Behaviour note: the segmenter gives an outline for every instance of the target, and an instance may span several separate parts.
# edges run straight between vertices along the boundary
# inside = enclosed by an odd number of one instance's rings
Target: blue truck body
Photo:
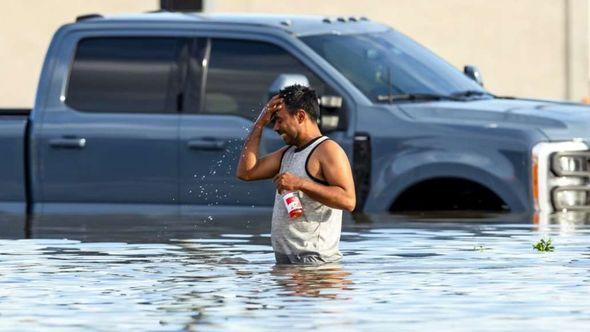
[[[330,95],[341,98],[343,108],[322,110],[337,118],[339,124],[324,131],[344,148],[352,162],[357,190],[358,212],[383,213],[422,210],[479,210],[524,213],[557,211],[570,196],[578,200],[568,209],[584,211],[588,205],[580,196],[587,184],[587,166],[580,166],[574,180],[571,175],[560,176],[553,169],[555,154],[573,152],[584,156],[588,149],[590,111],[586,106],[571,103],[492,96],[467,77],[461,83],[480,92],[451,98],[447,96],[409,96],[417,91],[381,91],[375,95],[387,102],[376,101],[351,81],[350,76],[313,49],[305,37],[371,35],[395,30],[362,18],[333,18],[297,16],[153,13],[110,17],[89,17],[59,29],[51,42],[41,74],[34,107],[29,114],[0,114],[0,148],[3,158],[0,168],[0,214],[145,214],[188,215],[205,211],[236,211],[245,215],[253,211],[270,210],[275,189],[270,181],[246,182],[235,179],[235,169],[243,141],[253,118],[224,111],[236,106],[226,95],[208,95],[207,61],[216,61],[217,48],[211,53],[211,43],[229,41],[262,43],[282,50],[298,61],[306,71],[303,75],[313,75],[322,81]],[[102,52],[98,46],[80,51],[82,40],[116,39],[173,38],[188,52],[185,58],[179,53],[178,68],[189,68],[181,83],[174,87],[163,108],[171,112],[89,110],[80,111],[72,104],[85,105],[86,95],[73,96],[71,86],[73,81],[92,86],[92,77],[71,74],[77,70],[88,73],[116,70],[96,61],[91,52]],[[282,139],[269,129],[265,129],[261,146],[262,155],[282,147]],[[189,88],[192,60],[202,76],[192,77],[201,90]],[[150,98],[148,90],[158,88],[146,76],[146,98]],[[265,88],[257,92],[261,108],[268,92]],[[556,191],[569,188],[576,193],[557,197]],[[241,75],[240,61],[226,65]],[[119,71],[142,71],[141,67],[121,67]],[[87,53],[87,62],[78,64],[75,59]],[[378,80],[394,84],[396,75]],[[120,91],[113,91],[131,99],[140,97]],[[379,56],[369,51],[364,55],[373,61]],[[155,63],[150,70],[164,70]],[[254,78],[257,72],[245,72]],[[233,84],[231,79],[220,84]],[[283,74],[303,74],[287,71]]]

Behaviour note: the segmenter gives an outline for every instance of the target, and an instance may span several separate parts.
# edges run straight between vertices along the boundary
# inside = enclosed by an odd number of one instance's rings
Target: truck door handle
[[[194,150],[222,150],[224,149],[226,145],[226,141],[224,140],[208,139],[196,139],[194,140],[189,140],[187,143],[188,148]]]
[[[55,138],[57,139],[53,139],[49,140],[49,145],[54,148],[76,149],[81,149],[85,147],[86,143],[86,139],[84,138]]]

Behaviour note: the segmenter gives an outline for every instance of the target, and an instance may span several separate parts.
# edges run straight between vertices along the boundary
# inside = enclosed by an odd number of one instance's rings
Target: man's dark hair
[[[319,109],[318,98],[314,90],[310,88],[301,85],[295,84],[282,89],[279,93],[280,97],[282,98],[288,112],[292,114],[299,109],[303,109],[308,115],[312,121],[317,121],[320,111]]]

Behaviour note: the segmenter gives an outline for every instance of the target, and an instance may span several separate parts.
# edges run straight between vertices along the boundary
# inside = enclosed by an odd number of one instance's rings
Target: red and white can
[[[296,192],[288,192],[282,196],[285,205],[289,216],[291,219],[295,219],[299,217],[303,214],[303,208],[300,200]]]

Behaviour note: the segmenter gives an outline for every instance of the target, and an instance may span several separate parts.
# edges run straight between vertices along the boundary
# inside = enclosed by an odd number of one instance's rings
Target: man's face
[[[283,107],[275,113],[272,120],[273,122],[273,130],[278,133],[287,145],[295,144],[298,134],[299,128],[301,124],[297,118],[297,113],[292,114],[287,111],[285,107]]]

